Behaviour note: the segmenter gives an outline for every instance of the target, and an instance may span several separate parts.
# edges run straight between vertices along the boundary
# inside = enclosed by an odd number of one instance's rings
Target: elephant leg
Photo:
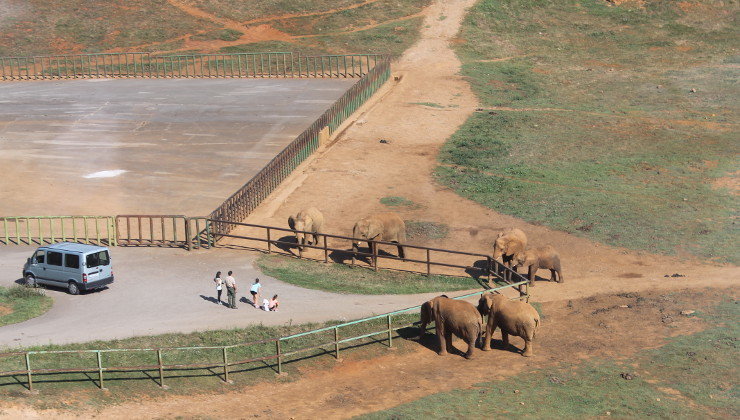
[[[495,331],[497,327],[496,327],[495,323],[489,321],[489,322],[486,327],[482,349],[484,351],[490,351],[491,349],[491,344],[492,336]]]
[[[532,342],[534,337],[533,336],[534,334],[528,331],[528,333],[523,337],[525,342],[525,346],[523,352],[523,356],[528,357],[533,356],[533,349]]]
[[[398,250],[398,254],[401,259],[405,259],[405,254],[403,246],[400,245],[400,242],[398,246],[397,245]]]
[[[556,270],[557,274],[557,282],[559,283],[563,283],[564,281],[561,270],[559,269]]]
[[[447,350],[448,344],[446,340],[446,332],[443,327],[441,323],[436,323],[436,332],[439,346],[438,351],[438,355],[442,356],[447,354]]]
[[[536,275],[538,268],[536,265],[531,265],[529,269],[529,281],[530,287],[535,287]]]
[[[502,339],[503,347],[504,349],[508,349],[510,343],[509,342],[509,336],[502,328]]]
[[[464,357],[467,359],[471,359],[473,356],[474,350],[476,346],[477,336],[474,334],[470,334],[467,340],[468,349]]]
[[[446,330],[445,333],[445,339],[447,347],[447,352],[450,353],[455,353],[455,350],[452,344],[453,338],[452,333],[450,330]]]
[[[557,282],[557,280],[556,271],[554,269],[550,269],[551,275],[550,281],[553,282]]]

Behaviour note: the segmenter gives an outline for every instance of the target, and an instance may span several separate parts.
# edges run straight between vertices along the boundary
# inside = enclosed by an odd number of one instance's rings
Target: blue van
[[[27,261],[23,269],[23,275],[26,285],[35,287],[40,284],[66,288],[70,294],[76,295],[83,291],[87,291],[97,289],[113,283],[114,279],[109,251],[107,247],[66,242],[39,247]]]

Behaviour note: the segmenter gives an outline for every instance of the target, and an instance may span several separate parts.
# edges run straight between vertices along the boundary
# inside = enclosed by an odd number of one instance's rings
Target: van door
[[[112,268],[109,254],[107,250],[104,250],[85,255],[85,263],[86,267],[85,272],[88,276],[88,282],[92,283],[97,281],[106,279],[112,276]]]
[[[63,260],[64,254],[60,252],[50,250],[46,252],[46,264],[43,265],[41,277],[52,284],[66,283],[65,273],[63,269]]]
[[[36,279],[37,283],[41,284],[45,282],[43,278],[42,278],[45,274],[45,250],[37,250],[31,258],[29,266],[27,267],[27,271],[30,271]]]
[[[64,271],[66,275],[65,281],[71,279],[75,280],[77,282],[82,283],[80,254],[69,254],[65,254],[64,261]]]

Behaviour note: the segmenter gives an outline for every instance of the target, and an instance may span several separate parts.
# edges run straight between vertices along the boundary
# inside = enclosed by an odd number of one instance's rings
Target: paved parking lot
[[[167,214],[206,215],[242,185],[330,106],[356,80],[350,79],[92,79],[77,80],[0,83],[0,166],[3,170],[0,186],[0,215],[143,214]]]
[[[412,295],[371,296],[334,294],[292,286],[263,275],[251,266],[256,254],[235,250],[221,249],[188,252],[179,249],[137,248],[112,248],[111,253],[116,280],[108,289],[72,297],[60,289],[48,289],[47,294],[55,299],[51,310],[38,318],[0,328],[0,349],[22,346],[92,341],[173,332],[190,332],[200,330],[239,327],[260,323],[267,325],[295,324],[331,320],[347,320],[383,313],[418,304],[439,293]],[[238,295],[241,300],[249,294],[249,286],[258,275],[261,279],[264,295],[279,294],[281,303],[279,312],[266,312],[254,309],[249,303],[240,302],[237,311],[215,303],[215,288],[212,279],[217,270],[226,271],[233,270],[238,283]],[[22,265],[36,247],[9,247],[0,247],[0,286],[9,286],[20,280]]]

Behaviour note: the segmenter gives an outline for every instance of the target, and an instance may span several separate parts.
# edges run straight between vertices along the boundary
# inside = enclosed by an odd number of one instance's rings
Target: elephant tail
[[[533,339],[535,338],[540,325],[540,321],[539,317],[535,317],[537,318],[534,318],[535,326],[533,333]]]

